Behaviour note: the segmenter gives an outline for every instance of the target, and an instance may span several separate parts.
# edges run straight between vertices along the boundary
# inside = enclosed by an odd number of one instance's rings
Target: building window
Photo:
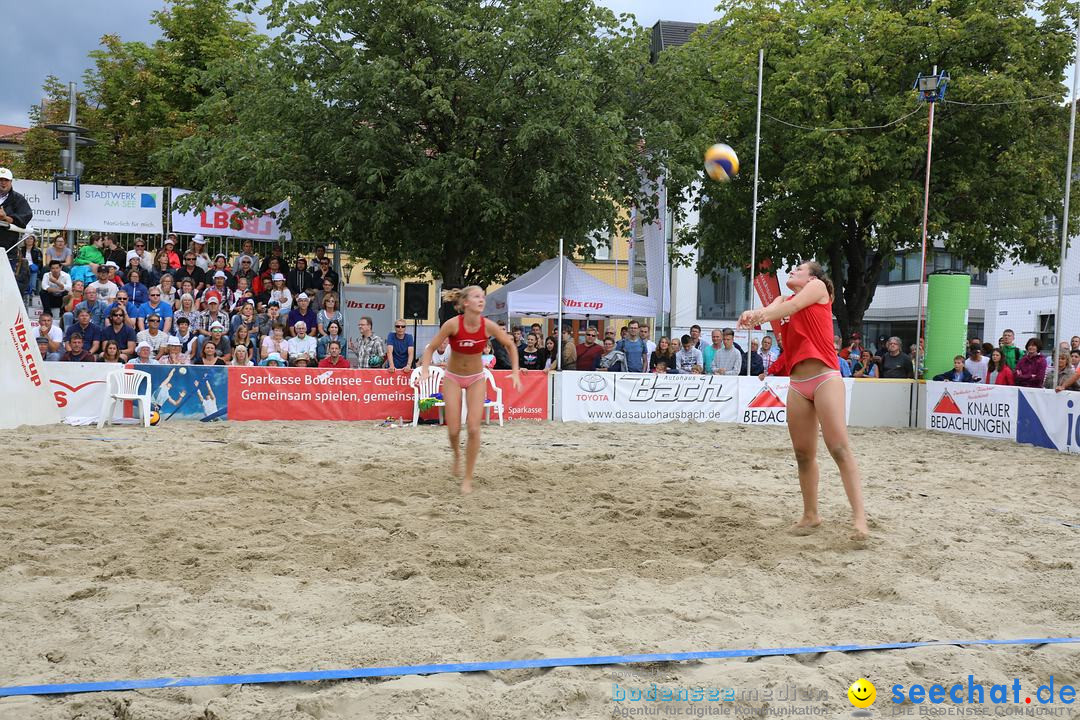
[[[1043,353],[1048,353],[1052,355],[1055,351],[1056,323],[1054,314],[1039,314],[1038,336],[1043,348]]]
[[[749,287],[747,275],[734,270],[721,270],[715,280],[707,274],[698,278],[698,317],[703,320],[736,320],[742,312],[749,309]]]
[[[598,232],[592,236],[592,245],[594,252],[594,257],[596,261],[609,261],[611,258],[611,248],[612,242],[610,237],[602,237]]]
[[[886,285],[910,283],[915,283],[919,282],[920,253],[912,252],[898,254],[894,259],[891,267],[887,266],[883,268],[879,280],[879,285]],[[949,270],[967,272],[971,274],[972,285],[983,286],[987,285],[987,273],[970,267],[957,257],[950,253],[943,251],[928,252],[926,263],[927,273],[942,270]]]

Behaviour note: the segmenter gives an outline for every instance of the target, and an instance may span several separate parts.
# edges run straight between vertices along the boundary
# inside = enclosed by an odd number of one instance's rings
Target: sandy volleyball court
[[[0,677],[3,685],[530,658],[843,643],[1076,635],[1080,626],[1080,527],[1080,489],[1076,457],[1010,444],[908,430],[858,429],[852,435],[864,475],[873,539],[863,545],[848,540],[848,510],[834,466],[823,461],[822,529],[806,538],[784,532],[802,508],[786,429],[729,425],[599,426],[521,423],[485,429],[476,494],[462,498],[445,470],[448,453],[441,428],[389,429],[355,423],[177,423],[156,428],[56,428],[6,432],[0,483]],[[1048,680],[1080,686],[1080,646],[925,649],[641,666],[610,666],[300,684],[231,686],[0,700],[0,718],[77,719],[601,718],[634,708],[612,702],[613,688],[698,685],[747,690],[807,689],[830,717],[849,714],[846,686],[862,675],[878,685],[878,715],[887,715],[888,688],[895,683],[953,683],[972,675],[989,684],[1018,678],[1031,690]],[[727,706],[745,709],[791,705],[744,695]]]

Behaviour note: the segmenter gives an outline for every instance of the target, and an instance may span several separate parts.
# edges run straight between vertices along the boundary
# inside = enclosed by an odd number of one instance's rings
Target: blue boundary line
[[[924,641],[863,645],[858,644],[780,648],[742,649],[673,653],[528,659],[487,662],[395,666],[313,671],[149,679],[0,687],[0,697],[28,695],[41,695],[220,685],[300,682],[398,676],[598,665],[615,665],[751,657],[783,656],[788,655],[905,649],[935,646],[1016,645],[1039,645],[1080,643],[1080,638],[1056,637],[996,640]]]

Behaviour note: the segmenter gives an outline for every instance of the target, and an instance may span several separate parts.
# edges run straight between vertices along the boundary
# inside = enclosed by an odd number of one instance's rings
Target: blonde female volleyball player
[[[851,448],[846,426],[845,393],[833,340],[832,302],[834,295],[832,284],[818,263],[811,261],[800,264],[788,277],[787,285],[796,294],[776,299],[767,307],[742,313],[738,327],[746,329],[769,322],[781,338],[783,352],[770,368],[770,375],[790,375],[787,412],[788,429],[797,463],[804,508],[802,517],[795,525],[796,532],[808,532],[821,523],[818,508],[818,487],[817,440],[819,423],[827,447],[838,467],[853,514],[853,538],[862,540],[868,536],[859,470]]]
[[[512,339],[499,325],[483,316],[486,300],[484,290],[477,286],[445,291],[441,295],[444,302],[452,302],[460,314],[444,323],[436,336],[426,347],[423,354],[421,377],[427,378],[434,351],[449,339],[451,353],[444,377],[443,397],[446,422],[453,459],[453,475],[461,476],[459,440],[461,425],[462,390],[465,394],[467,410],[467,435],[465,465],[461,488],[461,493],[470,493],[472,489],[472,478],[480,446],[480,427],[486,393],[486,386],[482,356],[489,337],[493,337],[506,348],[511,360],[512,368],[511,380],[515,389],[521,390],[517,348]]]

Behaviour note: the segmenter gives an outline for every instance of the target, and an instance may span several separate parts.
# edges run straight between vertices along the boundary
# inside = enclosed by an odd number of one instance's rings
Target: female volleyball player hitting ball
[[[827,447],[837,465],[853,514],[854,540],[868,537],[859,470],[851,448],[846,426],[845,386],[842,381],[833,340],[832,302],[833,286],[818,263],[811,260],[800,265],[788,276],[787,285],[796,294],[774,300],[768,307],[742,313],[738,326],[744,330],[770,321],[782,341],[783,352],[768,370],[772,375],[791,375],[786,409],[788,428],[798,466],[799,479],[804,508],[802,517],[795,525],[796,532],[807,532],[821,523],[818,508],[818,487],[817,440],[819,423]]]
[[[461,425],[461,390],[465,391],[467,407],[467,436],[465,466],[461,489],[461,493],[470,493],[472,489],[472,478],[480,446],[480,431],[486,388],[482,355],[489,336],[494,338],[507,349],[512,365],[511,381],[516,390],[521,390],[517,349],[511,337],[496,323],[483,317],[486,299],[483,289],[477,286],[470,286],[463,289],[444,291],[442,295],[443,302],[452,302],[460,314],[444,323],[435,337],[424,349],[421,377],[427,379],[433,354],[448,338],[451,352],[444,378],[443,400],[445,404],[445,417],[453,459],[453,475],[461,475],[459,440]]]

